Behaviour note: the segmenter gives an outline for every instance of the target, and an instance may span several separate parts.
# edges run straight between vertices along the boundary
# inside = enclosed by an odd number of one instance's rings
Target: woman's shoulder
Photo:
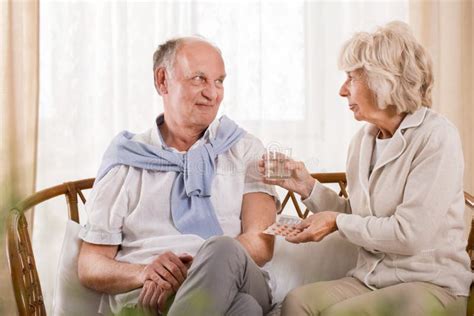
[[[425,118],[422,125],[423,126],[429,129],[437,128],[440,129],[448,131],[451,130],[457,131],[457,129],[455,125],[445,116],[431,109],[427,109]]]
[[[411,130],[407,130],[404,136],[409,146],[421,148],[427,150],[443,152],[450,152],[452,153],[459,152],[462,147],[461,139],[458,130],[455,125],[451,122],[445,116],[430,109],[428,109],[424,118],[421,124]]]
[[[424,120],[422,124],[417,128],[418,134],[424,138],[432,140],[443,140],[441,141],[459,139],[459,133],[457,128],[448,118],[441,114],[435,111],[428,109]]]

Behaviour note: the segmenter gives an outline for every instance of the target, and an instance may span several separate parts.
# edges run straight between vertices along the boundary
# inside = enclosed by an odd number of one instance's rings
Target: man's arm
[[[236,239],[244,246],[251,257],[259,266],[263,266],[266,262],[270,261],[273,255],[274,241],[274,236],[263,234],[262,231],[275,222],[276,216],[276,205],[273,197],[265,193],[257,192],[244,194],[242,205],[242,233]]]
[[[141,274],[145,267],[144,265],[126,263],[113,260],[118,250],[118,245],[99,245],[83,242],[79,256],[78,263],[78,273],[79,279],[82,284],[99,292],[114,294],[129,291],[140,287],[144,284],[141,278]]]
[[[188,262],[192,261],[192,257],[188,255],[182,255],[183,260],[172,252],[166,252],[156,257],[151,263],[147,265],[126,263],[117,261],[114,259],[118,249],[118,245],[100,245],[83,242],[79,256],[78,265],[78,273],[80,281],[85,286],[100,292],[112,294],[121,293],[142,287],[146,280],[153,280],[162,290],[171,290],[176,291],[187,276],[187,267],[183,261]]]

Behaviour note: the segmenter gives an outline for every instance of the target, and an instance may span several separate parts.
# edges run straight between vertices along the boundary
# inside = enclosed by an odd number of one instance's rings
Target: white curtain
[[[39,147],[37,187],[42,188],[66,181],[95,176],[102,154],[113,136],[123,129],[139,132],[151,127],[155,118],[162,110],[162,103],[153,87],[152,55],[158,44],[171,37],[182,35],[201,34],[222,48],[228,76],[225,83],[225,97],[220,112],[228,115],[268,145],[275,143],[292,147],[294,158],[301,160],[314,172],[343,171],[348,143],[360,124],[355,122],[345,100],[337,95],[345,74],[337,70],[337,54],[343,42],[355,31],[368,30],[394,19],[408,21],[408,1],[360,2],[301,1],[273,2],[256,1],[230,2],[156,2],[110,2],[60,2],[42,0],[41,12]],[[34,243],[46,305],[51,306],[56,263],[64,232],[64,224],[67,216],[61,199],[36,210]]]
[[[14,292],[12,287],[10,274],[7,267],[8,263],[6,253],[6,220],[9,210],[21,199],[34,192],[36,168],[36,158],[39,79],[39,4],[37,0],[26,0],[22,1],[4,0],[0,2],[0,268],[0,315],[12,315],[16,313]],[[31,217],[32,212],[26,214],[30,231],[32,226]]]
[[[464,190],[472,194],[474,193],[474,130],[472,126],[474,118],[474,1],[468,0],[443,1],[439,0],[427,1],[412,1],[409,6],[409,19],[415,33],[423,44],[432,53],[435,82],[433,90],[433,109],[445,115],[458,129],[461,137],[465,162],[464,175]]]

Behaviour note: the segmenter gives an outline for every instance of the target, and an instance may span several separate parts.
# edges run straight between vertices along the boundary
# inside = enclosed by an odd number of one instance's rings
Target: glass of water
[[[291,156],[291,148],[287,147],[280,147],[276,148],[266,148],[265,167],[265,177],[271,179],[286,179],[291,176],[291,172],[286,165],[289,160]]]

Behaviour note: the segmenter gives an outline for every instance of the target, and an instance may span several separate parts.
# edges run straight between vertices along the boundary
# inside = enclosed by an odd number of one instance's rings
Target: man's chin
[[[211,110],[213,111],[199,111],[198,113],[194,113],[194,119],[195,123],[207,128],[207,126],[208,126],[213,122],[217,115],[217,111]]]

